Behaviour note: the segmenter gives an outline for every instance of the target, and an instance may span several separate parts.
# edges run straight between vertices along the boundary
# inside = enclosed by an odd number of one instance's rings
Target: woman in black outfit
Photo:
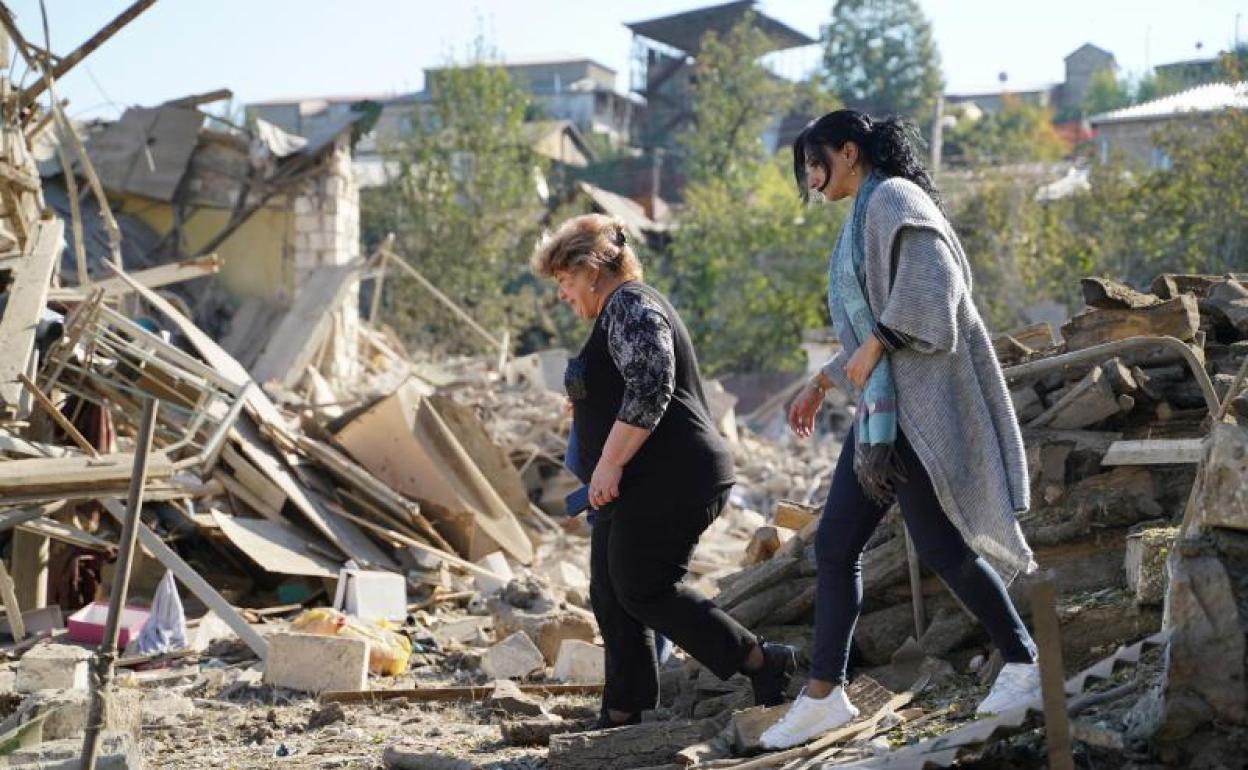
[[[591,602],[605,645],[606,680],[599,727],[638,723],[642,711],[657,707],[658,676],[653,631],[663,634],[723,680],[740,671],[750,676],[757,704],[779,704],[794,667],[793,648],[762,641],[709,600],[681,583],[700,535],[722,510],[734,481],[732,459],[710,417],[690,336],[665,296],[642,282],[642,268],[627,242],[621,221],[600,215],[585,215],[568,220],[539,244],[531,263],[536,274],[558,281],[560,298],[580,317],[594,322],[592,331],[580,354],[570,361],[564,382],[573,404],[573,429],[581,460],[593,470],[589,484],[590,502],[597,512],[591,540]]]

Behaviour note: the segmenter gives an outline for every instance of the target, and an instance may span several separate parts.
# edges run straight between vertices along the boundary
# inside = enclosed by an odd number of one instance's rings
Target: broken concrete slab
[[[481,666],[483,672],[494,679],[503,679],[522,678],[545,667],[545,660],[541,652],[525,632],[517,631],[493,646],[482,655]]]
[[[492,620],[487,617],[468,617],[438,626],[432,632],[432,636],[440,647],[445,647],[452,644],[478,644],[486,642],[485,630],[491,626]]]
[[[42,690],[29,695],[0,726],[0,734],[6,734],[24,724],[42,717],[41,732],[44,741],[72,738],[81,738],[84,733],[90,708],[90,694],[83,690]],[[141,730],[144,695],[134,690],[118,688],[109,693],[105,717],[105,730],[114,733],[128,733],[137,740]]]
[[[16,687],[17,692],[28,693],[48,689],[69,689],[86,690],[88,686],[90,651],[82,647],[59,644],[40,644],[25,653],[18,665]]]
[[[493,682],[493,691],[484,703],[486,707],[501,713],[506,717],[539,716],[545,712],[542,703],[533,697],[522,692],[516,683],[508,679],[501,679]]]
[[[45,742],[33,747],[19,749],[8,755],[6,767],[24,770],[81,770],[81,762],[82,738],[69,738]],[[104,733],[101,737],[100,746],[95,765],[96,770],[144,770],[145,766],[138,741],[127,733]]]
[[[561,643],[554,671],[555,678],[560,681],[590,684],[602,682],[605,678],[605,652],[601,647],[579,639],[566,639]]]
[[[369,645],[366,641],[343,636],[328,636],[283,633],[269,636],[269,655],[265,662],[264,683],[314,694],[326,691],[362,690],[367,688]]]

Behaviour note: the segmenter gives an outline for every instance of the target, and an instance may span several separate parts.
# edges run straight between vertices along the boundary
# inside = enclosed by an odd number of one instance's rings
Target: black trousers
[[[655,631],[668,638],[723,680],[739,672],[758,639],[707,598],[680,582],[686,574],[688,561],[702,533],[722,510],[728,497],[726,491],[711,502],[700,506],[646,505],[625,496],[597,513],[591,541],[591,602],[605,646],[605,683],[603,707],[632,714],[656,707],[658,700],[658,669],[654,646]]]
[[[862,607],[861,554],[888,507],[867,498],[853,470],[855,438],[852,430],[843,445],[816,536],[817,579],[816,594],[816,630],[811,677],[837,684],[844,684],[851,638]],[[1036,648],[996,572],[966,544],[962,536],[944,513],[926,471],[904,435],[898,433],[896,446],[907,479],[897,487],[897,501],[921,561],[935,572],[983,625],[1007,663],[1031,663],[1036,659]]]

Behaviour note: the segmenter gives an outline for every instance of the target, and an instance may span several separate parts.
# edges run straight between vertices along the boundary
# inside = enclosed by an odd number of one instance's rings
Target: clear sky
[[[229,86],[243,102],[308,95],[381,94],[417,90],[423,86],[422,70],[463,52],[479,36],[508,58],[567,53],[593,58],[618,70],[618,88],[627,89],[631,36],[622,24],[714,4],[715,0],[394,0],[161,0],[66,77],[58,91],[75,117],[114,117],[128,104],[153,104],[183,95]],[[1062,57],[1087,41],[1112,51],[1125,73],[1139,74],[1151,65],[1199,56],[1230,47],[1236,36],[1248,42],[1248,0],[919,0],[934,28],[950,92],[993,90],[1002,71],[1018,89],[1062,80]],[[47,0],[53,51],[65,54],[127,6],[131,0]],[[831,0],[762,0],[759,8],[813,37],[830,17]],[[8,0],[22,31],[34,42],[43,43],[38,0]],[[814,62],[813,51],[794,53],[785,71]]]

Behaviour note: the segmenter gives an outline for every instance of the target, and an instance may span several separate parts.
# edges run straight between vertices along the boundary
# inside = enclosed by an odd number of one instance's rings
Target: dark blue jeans
[[[841,452],[816,537],[817,577],[816,602],[816,633],[811,678],[844,685],[851,639],[862,605],[861,557],[866,544],[888,508],[870,500],[864,493],[853,470],[855,439],[852,430]],[[898,434],[897,449],[907,479],[897,487],[897,499],[906,525],[922,563],[935,572],[983,625],[1007,662],[1028,663],[1036,659],[1036,647],[996,572],[970,549],[942,509],[927,473],[905,437]]]

